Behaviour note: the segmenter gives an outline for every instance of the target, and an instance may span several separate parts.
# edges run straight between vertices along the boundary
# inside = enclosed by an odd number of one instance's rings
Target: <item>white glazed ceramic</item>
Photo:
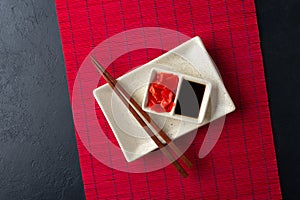
[[[235,106],[228,93],[213,61],[207,52],[200,38],[195,37],[151,61],[136,69],[118,78],[119,82],[130,95],[136,100],[138,104],[142,106],[143,97],[148,84],[148,78],[151,71],[155,64],[166,66],[163,70],[172,71],[189,76],[203,79],[209,81],[212,86],[209,104],[203,122],[200,124],[186,122],[158,115],[150,114],[151,118],[166,132],[171,139],[176,139],[204,125],[229,113],[235,110]],[[131,162],[156,149],[156,145],[138,123],[118,97],[113,91],[108,84],[106,84],[95,89],[93,93],[105,116],[122,150],[127,161]]]
[[[143,110],[149,113],[160,115],[165,117],[169,117],[174,119],[181,120],[193,123],[198,123],[199,125],[203,121],[208,104],[211,91],[212,87],[211,83],[206,80],[186,75],[181,73],[177,73],[172,71],[163,70],[158,67],[165,67],[159,64],[154,64],[154,68],[152,68],[148,81],[148,85],[145,90],[142,105]],[[154,111],[150,108],[147,106],[148,98],[148,92],[150,84],[153,80],[155,75],[160,72],[169,73],[167,74],[172,74],[178,77],[178,82],[176,91],[175,95],[174,104],[175,104],[170,112],[158,112]],[[205,85],[205,90],[202,101],[198,117],[196,118],[180,115],[175,114],[175,108],[178,100],[178,96],[180,92],[181,88],[182,81],[183,79],[197,83],[204,85]]]

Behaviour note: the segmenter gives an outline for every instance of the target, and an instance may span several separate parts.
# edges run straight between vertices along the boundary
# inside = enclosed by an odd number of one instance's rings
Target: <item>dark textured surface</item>
[[[278,0],[274,1],[262,0],[256,0],[258,18],[266,76],[271,113],[273,131],[278,162],[279,172],[282,190],[284,199],[300,199],[300,192],[299,188],[300,184],[300,133],[299,129],[300,121],[300,68],[300,58],[299,54],[300,46],[300,0]]]
[[[0,114],[0,200],[33,199],[84,199],[84,195],[80,172],[66,80],[65,71],[55,11],[54,1],[45,0],[0,0]],[[300,199],[300,170],[300,134],[298,129],[300,108],[299,104],[300,100],[299,92],[300,80],[300,58],[299,53],[300,39],[300,0],[280,0],[274,1],[256,0],[257,9],[270,103],[273,126],[282,190],[285,199]]]
[[[65,71],[54,2],[47,0],[24,1],[18,0],[0,0],[0,89],[1,93],[0,100],[0,200],[34,199],[38,200],[45,199],[84,199],[84,195],[74,132]]]

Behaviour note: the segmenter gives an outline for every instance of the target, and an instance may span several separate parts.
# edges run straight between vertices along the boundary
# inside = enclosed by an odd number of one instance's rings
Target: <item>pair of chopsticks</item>
[[[166,157],[171,161],[174,166],[185,179],[188,175],[184,168],[180,165],[178,161],[174,159],[170,152],[165,148],[165,146],[157,137],[147,124],[142,118],[143,117],[151,126],[161,137],[169,146],[180,159],[190,168],[192,164],[188,159],[179,149],[168,136],[150,117],[139,105],[113,77],[107,72],[105,68],[101,66],[99,62],[91,55],[91,60],[103,76],[106,81],[117,95],[120,99],[129,109],[132,114],[139,123],[144,129],[151,138]],[[138,111],[140,114],[139,116]]]

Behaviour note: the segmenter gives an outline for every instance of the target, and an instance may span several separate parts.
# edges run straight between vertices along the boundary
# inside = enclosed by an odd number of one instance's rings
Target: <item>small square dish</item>
[[[203,121],[209,101],[209,97],[211,92],[212,87],[210,82],[203,79],[190,76],[180,73],[161,69],[159,64],[156,64],[156,67],[152,69],[150,74],[148,86],[145,91],[142,106],[143,110],[147,112],[175,119],[199,124]]]
[[[201,79],[211,83],[211,89],[209,101],[203,120],[200,124],[155,114],[149,113],[152,120],[161,127],[168,136],[173,140],[177,139],[204,125],[225,115],[235,110],[235,106],[226,89],[219,73],[216,65],[207,52],[200,38],[194,37],[173,49],[149,62],[133,70],[118,78],[118,81],[131,97],[142,107],[143,103],[143,99],[149,83],[148,79],[152,69],[160,65],[159,69],[169,71],[187,76],[193,77],[199,80]],[[127,108],[113,91],[109,85],[105,84],[97,88],[93,92],[94,96],[109,124],[127,161],[131,162],[149,153],[158,147],[130,113]]]

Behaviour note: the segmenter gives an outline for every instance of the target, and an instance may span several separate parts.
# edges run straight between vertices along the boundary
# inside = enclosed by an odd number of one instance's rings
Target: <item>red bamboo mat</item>
[[[87,150],[76,133],[78,148],[86,198],[91,199],[281,199],[281,194],[279,182],[267,96],[254,1],[250,0],[172,0],[151,0],[135,1],[123,0],[119,1],[107,0],[56,0],[56,5],[65,59],[69,89],[72,98],[72,91],[75,78],[81,63],[95,45],[115,34],[134,28],[159,26],[179,31],[191,37],[198,34],[202,39],[212,57],[216,62],[228,90],[237,107],[235,112],[227,116],[225,126],[220,139],[214,149],[208,156],[200,160],[196,158],[203,138],[203,134],[198,134],[186,153],[195,165],[189,172],[189,177],[183,180],[172,166],[153,172],[136,174],[123,172],[109,168],[93,157]],[[132,59],[122,57],[114,62],[115,77],[122,75],[132,67],[145,63],[162,52],[149,50],[148,54],[142,53],[133,53]],[[106,123],[104,119],[99,117],[101,123]]]

